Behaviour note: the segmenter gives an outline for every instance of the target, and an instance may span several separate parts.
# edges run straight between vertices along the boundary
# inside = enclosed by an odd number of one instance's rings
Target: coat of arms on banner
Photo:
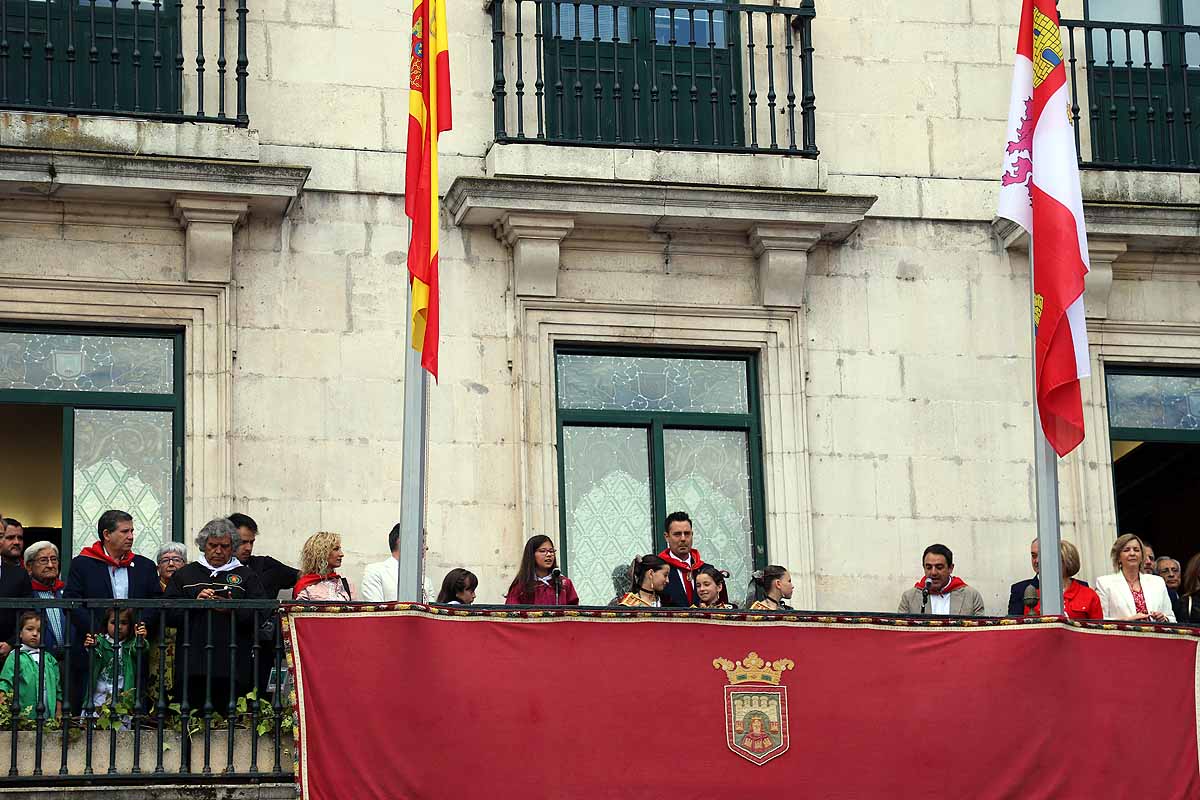
[[[754,764],[762,765],[786,752],[789,746],[787,692],[781,681],[784,672],[794,667],[794,662],[789,659],[765,661],[755,652],[750,652],[745,659],[735,663],[723,658],[714,659],[713,667],[726,671],[729,683],[725,686],[726,736],[730,750]]]

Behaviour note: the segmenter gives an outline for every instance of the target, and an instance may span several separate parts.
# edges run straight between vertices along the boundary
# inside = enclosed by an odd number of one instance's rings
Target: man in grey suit
[[[941,544],[933,544],[926,548],[922,557],[924,577],[916,582],[915,586],[904,592],[899,603],[899,614],[926,614],[960,616],[981,616],[985,614],[984,602],[980,593],[953,574],[953,554],[949,548]]]

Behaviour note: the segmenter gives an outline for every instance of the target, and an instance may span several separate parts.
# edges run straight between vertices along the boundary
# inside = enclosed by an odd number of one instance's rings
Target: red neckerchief
[[[35,591],[56,592],[65,586],[64,582],[60,579],[56,579],[53,586],[49,586],[42,583],[35,579],[31,579],[32,587]]]
[[[293,599],[296,599],[302,590],[312,585],[328,579],[336,579],[341,577],[335,572],[331,572],[327,574],[308,573],[299,577],[293,589]]]
[[[667,563],[684,573],[683,578],[683,584],[689,605],[693,602],[694,586],[689,574],[705,565],[696,549],[690,550],[691,561],[690,565],[676,557],[669,548],[658,554]]]
[[[952,576],[950,582],[939,592],[929,592],[932,594],[942,595],[947,594],[959,588],[966,587],[966,582],[956,576]],[[925,587],[925,579],[923,578],[915,582],[915,587],[923,590]]]
[[[134,559],[134,555],[132,551],[126,554],[119,561],[110,556],[104,548],[102,542],[98,541],[88,547],[81,550],[79,555],[88,557],[102,562],[114,568],[121,568],[130,566]]]

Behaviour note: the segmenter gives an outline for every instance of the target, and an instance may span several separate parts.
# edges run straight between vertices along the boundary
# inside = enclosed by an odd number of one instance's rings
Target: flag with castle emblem
[[[439,189],[438,184],[438,141],[440,133],[452,129],[449,60],[445,0],[413,0],[410,70],[410,114],[406,160],[405,208],[412,225],[407,261],[412,295],[412,346],[420,352],[422,365],[436,380],[438,368],[439,319],[438,272]]]
[[[1084,282],[1089,266],[1075,139],[1069,112],[1070,102],[1056,0],[1024,0],[1015,62],[998,215],[1019,224],[1030,235],[1033,258],[1033,305],[1036,345],[1036,398],[1044,435],[1061,458],[1075,448],[1084,438],[1084,425],[1079,379],[1090,375],[1083,300]]]

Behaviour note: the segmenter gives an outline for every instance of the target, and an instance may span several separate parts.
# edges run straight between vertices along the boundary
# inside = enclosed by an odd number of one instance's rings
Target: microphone
[[[557,566],[551,570],[550,576],[553,582],[557,583],[561,581],[562,575],[561,571]]]
[[[562,573],[559,567],[554,567],[551,571],[550,575],[555,594],[555,606],[560,603],[560,597],[562,581]]]
[[[926,610],[929,606],[929,597],[933,584],[933,579],[927,577],[924,582],[922,589],[922,599],[921,614],[925,614]]]
[[[926,578],[924,585],[922,590],[923,594],[927,595],[931,593],[934,582],[932,578]]]
[[[1038,588],[1031,584],[1025,590],[1023,594],[1023,603],[1027,612],[1031,612],[1037,606],[1040,601],[1040,593]]]

